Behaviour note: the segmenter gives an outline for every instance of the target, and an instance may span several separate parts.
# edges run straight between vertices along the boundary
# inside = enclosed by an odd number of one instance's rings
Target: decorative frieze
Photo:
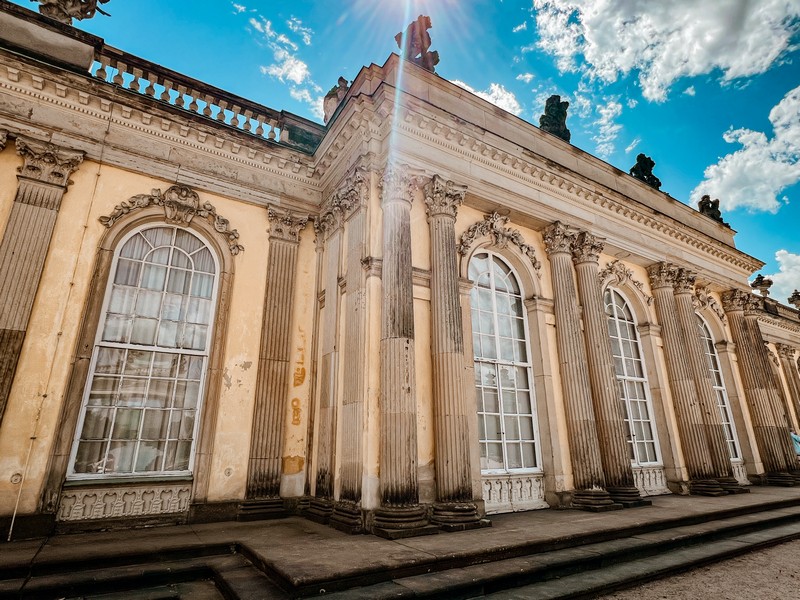
[[[633,271],[628,268],[619,260],[615,260],[607,265],[605,268],[599,271],[598,276],[601,283],[601,287],[605,288],[610,285],[616,287],[621,287],[629,284],[639,291],[642,297],[649,306],[653,301],[653,297],[647,294],[644,290],[644,284],[640,281],[635,279]]]
[[[457,249],[460,256],[466,256],[478,237],[487,236],[491,237],[493,245],[501,249],[506,248],[510,243],[518,247],[522,254],[528,258],[539,276],[541,277],[541,263],[538,259],[533,246],[525,242],[520,231],[506,226],[509,221],[509,216],[501,216],[497,211],[483,216],[483,220],[470,226],[462,235]]]
[[[486,514],[492,514],[550,508],[544,498],[544,476],[539,473],[520,475],[483,475],[482,480],[483,494]]]
[[[236,255],[245,249],[238,241],[239,235],[237,229],[230,229],[230,222],[218,214],[215,207],[209,202],[201,203],[198,193],[186,185],[173,185],[163,193],[158,189],[153,189],[150,194],[140,194],[132,197],[116,205],[112,213],[106,216],[102,216],[98,219],[105,227],[110,228],[122,217],[132,212],[152,206],[159,206],[164,208],[166,222],[182,226],[188,225],[195,217],[204,218],[226,239],[231,254]]]
[[[117,487],[87,488],[67,488],[62,492],[56,519],[63,522],[157,516],[188,512],[191,496],[191,483],[184,483],[177,485],[149,485]]]
[[[290,211],[280,212],[270,207],[268,209],[268,219],[270,223],[270,228],[269,233],[270,239],[275,239],[297,243],[299,242],[299,233],[308,224],[309,217],[294,214]]]

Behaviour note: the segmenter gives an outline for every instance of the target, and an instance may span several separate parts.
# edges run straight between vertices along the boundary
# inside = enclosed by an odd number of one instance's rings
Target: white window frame
[[[107,280],[89,368],[84,386],[80,411],[70,453],[66,481],[96,480],[101,481],[138,479],[159,479],[182,478],[193,475],[196,456],[198,437],[206,393],[207,376],[216,319],[218,293],[220,284],[221,264],[213,246],[204,235],[195,230],[163,222],[150,222],[134,228],[116,243],[113,257]],[[187,469],[178,471],[161,471],[121,473],[77,473],[74,469],[88,406],[88,400],[95,374],[96,364],[101,347],[128,349],[203,357],[203,367],[201,371],[192,440]],[[109,306],[121,251],[127,242],[142,231],[156,228],[169,228],[175,230],[182,230],[197,238],[211,254],[214,264],[215,273],[210,301],[211,311],[206,338],[206,346],[204,351],[180,348],[167,348],[156,345],[146,345],[127,343],[102,341]],[[140,419],[137,439],[137,453],[144,419]]]
[[[498,386],[498,407],[500,412],[501,442],[504,464],[508,466],[508,459],[505,435],[505,427],[503,410],[502,389],[499,383],[498,365],[525,368],[528,379],[533,435],[535,467],[491,469],[480,469],[483,475],[543,473],[541,439],[532,368],[530,338],[527,314],[524,302],[525,298],[524,290],[519,275],[510,263],[501,255],[488,249],[478,249],[470,259],[470,264],[478,255],[487,255],[490,260],[497,258],[508,268],[520,291],[520,300],[522,307],[522,314],[527,362],[523,363],[500,359],[499,342],[499,329],[496,290],[494,283],[494,274],[491,270],[493,317],[494,321],[495,359],[479,357],[473,346],[473,364],[481,362],[494,365],[497,374]],[[473,289],[479,287],[476,280],[473,284]],[[473,322],[471,334],[476,334]],[[470,315],[473,308],[470,301]],[[482,418],[480,411],[477,418]],[[476,385],[472,388],[477,391]],[[479,444],[483,442],[479,439]]]
[[[612,306],[614,293],[618,294],[625,304],[631,314],[635,338],[629,341],[635,342],[642,371],[642,377],[623,375],[615,372],[617,380],[623,382],[623,387],[626,391],[619,400],[624,404],[626,418],[625,422],[628,429],[630,440],[626,440],[633,454],[631,462],[634,467],[646,467],[663,466],[663,459],[661,455],[657,424],[656,424],[647,372],[647,367],[644,355],[635,312],[632,308],[632,304],[628,297],[619,289],[609,286],[604,290],[603,297],[604,311],[606,306],[605,296],[606,292],[612,294]],[[630,417],[631,413],[631,400],[628,396],[626,382],[628,381],[637,382],[643,384],[645,399],[645,405],[648,411],[648,420],[652,434],[652,441],[647,443],[652,443],[656,461],[640,461],[635,434]],[[618,335],[617,339],[621,340],[619,320],[615,312],[613,316],[606,314],[606,318],[613,321]],[[623,362],[625,357],[623,351]],[[623,319],[622,322],[629,322]]]
[[[716,341],[706,319],[700,313],[695,313],[702,340],[716,400],[723,426],[723,431],[727,431],[725,427],[729,425],[732,439],[725,439],[730,454],[732,443],[735,456],[730,456],[730,461],[738,463],[742,461],[742,454],[730,401],[728,396],[720,361],[715,345]]]

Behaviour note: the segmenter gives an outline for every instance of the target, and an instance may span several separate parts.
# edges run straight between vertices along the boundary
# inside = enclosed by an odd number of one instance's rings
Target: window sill
[[[137,485],[149,483],[165,483],[193,481],[193,474],[182,474],[178,475],[121,477],[111,477],[84,479],[69,479],[64,482],[64,488],[114,486]]]

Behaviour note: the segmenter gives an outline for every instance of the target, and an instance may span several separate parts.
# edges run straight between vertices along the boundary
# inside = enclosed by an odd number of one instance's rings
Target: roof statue
[[[788,299],[788,302],[794,306],[800,311],[800,290],[795,289]]]
[[[560,95],[552,95],[547,99],[544,112],[539,121],[541,130],[548,132],[568,142],[570,141],[571,134],[566,125],[567,111],[569,105],[568,101],[561,101]]]
[[[338,79],[337,85],[333,86],[324,98],[323,103],[324,123],[327,124],[335,112],[342,100],[349,90],[349,86],[347,80],[341,76]]]
[[[730,226],[722,218],[719,208],[719,199],[711,200],[709,195],[703,195],[698,204],[698,210],[706,216],[726,226]]]
[[[766,278],[761,274],[759,274],[750,285],[754,289],[759,291],[762,297],[769,297],[769,289],[773,284],[772,279]]]
[[[73,18],[80,20],[91,18],[98,12],[104,15],[109,16],[110,15],[98,7],[98,3],[105,4],[110,0],[30,0],[39,2],[39,12],[44,15],[65,24],[71,25]]]
[[[438,51],[428,52],[431,45],[431,39],[427,30],[432,27],[430,17],[421,15],[409,25],[405,31],[399,33],[394,37],[404,59],[414,63],[435,74],[435,67],[439,62],[439,55]]]
[[[635,165],[630,170],[631,175],[649,185],[657,190],[659,190],[661,186],[661,182],[652,172],[655,165],[655,162],[649,157],[642,153],[639,153],[637,157]]]

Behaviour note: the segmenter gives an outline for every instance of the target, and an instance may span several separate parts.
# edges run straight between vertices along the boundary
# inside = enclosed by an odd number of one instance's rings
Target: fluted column
[[[580,322],[581,317],[577,299],[575,279],[571,256],[577,233],[560,222],[556,222],[543,230],[544,240],[550,262],[554,292],[554,306],[560,371],[569,438],[574,484],[573,506],[593,510],[605,510],[622,507],[612,501],[606,489],[591,388],[586,367],[587,361],[586,349]]]
[[[678,318],[686,344],[684,355],[687,360],[694,380],[696,393],[705,428],[705,435],[714,475],[722,488],[731,493],[745,491],[733,476],[729,452],[722,425],[719,408],[711,377],[711,373],[693,303],[693,296],[696,274],[687,269],[679,268],[675,276],[674,294]]]
[[[687,362],[688,343],[679,319],[677,302],[674,293],[674,288],[680,269],[663,261],[647,268],[655,301],[655,307],[661,327],[668,377],[675,410],[684,458],[689,476],[690,493],[704,495],[722,495],[726,494],[717,481],[707,438],[702,404],[699,400],[691,366]]]
[[[380,471],[381,507],[375,511],[374,533],[391,538],[420,534],[436,528],[426,528],[427,522],[425,511],[419,504],[417,464],[417,433],[414,337],[414,320],[410,212],[414,193],[418,186],[417,178],[402,165],[389,165],[383,175],[382,183],[383,233],[382,258],[381,373],[380,406],[381,410]]]
[[[598,273],[598,259],[604,245],[604,239],[581,231],[577,236],[572,252],[577,278],[578,295],[582,309],[589,377],[606,488],[613,500],[627,507],[644,505],[652,503],[642,499],[634,481],[627,438],[628,434],[618,390],[618,385],[608,331],[607,318],[604,308],[603,294]]]
[[[752,422],[754,434],[761,459],[765,469],[768,482],[777,485],[794,485],[794,479],[789,472],[795,468],[796,458],[789,460],[782,441],[791,442],[785,427],[779,426],[771,403],[778,401],[774,378],[769,370],[756,314],[752,309],[750,293],[739,290],[731,290],[722,295],[723,307],[727,315],[730,329],[736,348],[739,369]],[[789,447],[793,456],[793,449]]]
[[[341,435],[339,463],[341,483],[339,497],[334,506],[330,524],[340,530],[351,534],[363,532],[363,519],[361,507],[363,464],[364,407],[366,392],[366,331],[367,325],[366,302],[366,273],[361,261],[366,254],[367,203],[370,187],[370,173],[359,167],[337,192],[334,201],[344,211],[346,242],[344,254],[345,274],[345,293],[343,313],[344,320],[342,409],[339,424]]]
[[[300,232],[308,222],[308,217],[294,215],[288,212],[278,212],[270,208],[268,212],[270,246],[267,261],[266,287],[261,340],[257,377],[246,494],[247,500],[276,499],[272,506],[264,508],[268,512],[282,512],[283,508],[279,500],[284,436],[284,422],[290,372],[291,334],[292,309],[295,289],[297,256]]]
[[[456,255],[455,223],[457,211],[463,200],[467,188],[435,175],[424,189],[424,193],[430,233],[431,271],[432,354],[435,449],[436,501],[431,520],[446,530],[461,530],[482,525],[472,498],[468,416],[464,383],[464,346]]]
[[[778,343],[776,346],[778,353],[781,366],[786,378],[790,392],[791,397],[791,401],[798,419],[800,421],[800,377],[795,359],[795,349],[790,345]]]
[[[69,178],[82,162],[84,154],[19,136],[16,140],[17,153],[23,157],[23,166],[19,168],[17,191],[0,246],[0,423],[3,416],[10,392],[54,227],[63,196],[70,182]],[[5,145],[6,135],[1,135],[0,142]]]

